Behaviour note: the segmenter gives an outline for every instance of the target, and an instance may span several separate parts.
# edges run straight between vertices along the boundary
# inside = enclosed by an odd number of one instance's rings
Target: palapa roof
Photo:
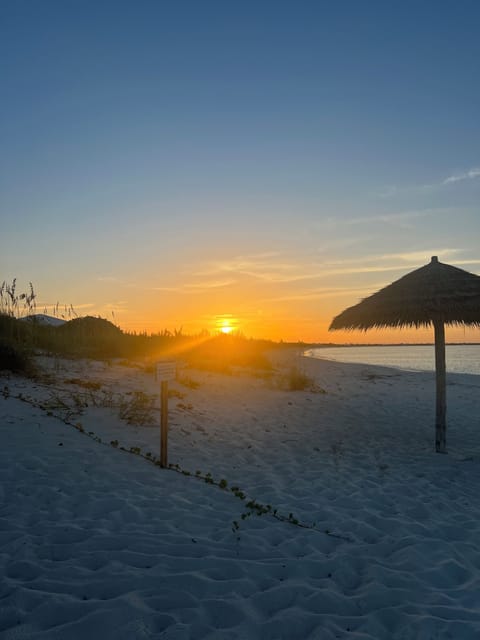
[[[329,328],[331,330],[348,329],[346,330],[394,327],[415,327],[428,326],[435,320],[440,320],[447,324],[480,326],[480,277],[459,268],[442,263],[434,255],[430,263],[406,275],[353,306],[346,309],[334,318]]]

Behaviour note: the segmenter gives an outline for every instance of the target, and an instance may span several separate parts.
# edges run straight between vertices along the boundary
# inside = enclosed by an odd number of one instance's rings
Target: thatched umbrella
[[[346,309],[332,320],[329,330],[345,329],[349,330],[392,327],[420,327],[433,325],[435,341],[436,388],[436,419],[435,448],[437,452],[446,452],[446,377],[445,354],[445,325],[467,325],[480,326],[480,277],[458,268],[441,263],[435,255],[430,263],[406,275],[355,305]]]

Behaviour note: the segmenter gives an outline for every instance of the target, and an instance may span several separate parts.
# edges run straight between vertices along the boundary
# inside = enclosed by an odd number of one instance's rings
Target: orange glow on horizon
[[[386,283],[379,279],[363,284],[363,275],[348,274],[342,281],[335,280],[333,275],[324,278],[330,287],[318,290],[302,281],[285,282],[267,278],[268,271],[263,278],[240,274],[234,284],[224,285],[218,275],[214,273],[212,284],[204,275],[197,288],[196,276],[189,274],[189,278],[180,274],[177,280],[167,281],[165,288],[130,287],[110,281],[98,281],[94,287],[82,280],[75,288],[69,286],[59,293],[60,300],[72,301],[74,309],[78,309],[78,315],[92,315],[107,318],[126,332],[190,336],[204,339],[209,336],[240,334],[245,337],[276,342],[319,344],[373,344],[434,343],[433,328],[371,331],[327,331],[332,319],[344,309],[377,290]],[[480,342],[480,328],[446,327],[446,342]],[[48,309],[57,291],[48,289],[42,298]],[[384,280],[392,279],[389,271]],[[233,266],[228,274],[234,273]]]
[[[215,316],[213,321],[185,320],[158,323],[158,320],[139,319],[135,321],[126,321],[119,320],[118,324],[123,330],[140,332],[155,333],[167,327],[182,327],[184,335],[197,336],[203,340],[208,340],[208,334],[232,335],[239,331],[248,338],[297,343],[298,342],[314,344],[401,344],[434,343],[433,328],[409,329],[391,329],[364,331],[328,331],[329,321],[301,320],[292,313],[291,317],[284,317],[277,319],[263,317],[256,319],[227,316]],[[446,342],[480,342],[480,329],[457,327],[446,327]],[[214,331],[207,329],[213,325]]]

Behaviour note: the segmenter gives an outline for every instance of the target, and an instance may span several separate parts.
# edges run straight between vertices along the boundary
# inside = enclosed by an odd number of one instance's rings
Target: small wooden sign
[[[157,381],[164,382],[175,380],[176,376],[176,362],[174,361],[163,360],[156,363],[156,377]]]

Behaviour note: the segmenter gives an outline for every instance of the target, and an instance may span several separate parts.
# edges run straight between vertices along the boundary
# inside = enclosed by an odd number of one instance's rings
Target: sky
[[[1,0],[0,7],[0,282],[16,278],[19,291],[34,283],[39,311],[71,304],[79,315],[101,315],[129,331],[181,330],[186,334],[228,327],[252,337],[312,342],[391,342],[432,341],[431,331],[327,332],[332,317],[437,255],[441,260],[480,275],[480,2],[467,0],[447,1],[214,1]],[[448,330],[447,341],[480,341],[480,329]]]

